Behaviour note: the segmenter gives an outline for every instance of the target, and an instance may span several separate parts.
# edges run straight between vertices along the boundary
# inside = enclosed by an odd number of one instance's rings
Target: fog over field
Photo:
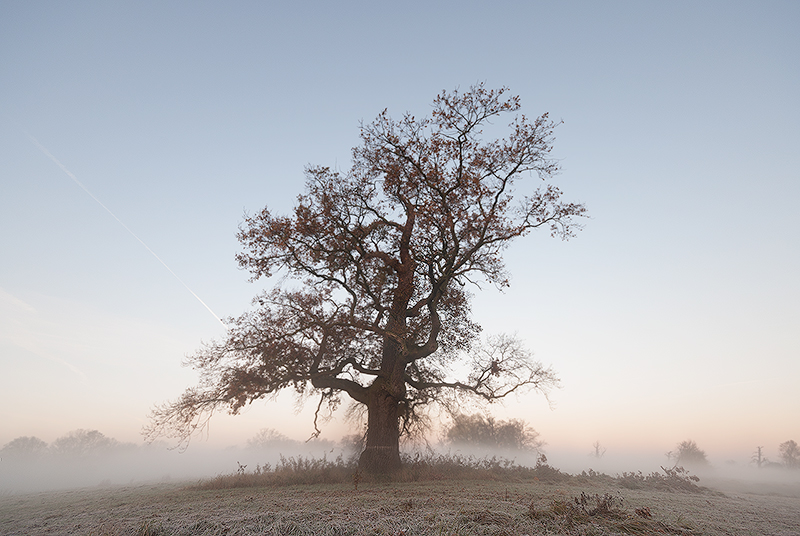
[[[0,494],[9,495],[42,491],[168,483],[191,483],[221,475],[275,470],[283,458],[335,461],[340,456],[346,463],[359,454],[351,436],[341,443],[327,440],[298,441],[292,440],[271,429],[265,429],[244,445],[214,448],[197,440],[185,450],[171,448],[165,441],[148,445],[116,442],[94,431],[80,430],[63,437],[81,437],[84,443],[78,448],[57,450],[58,439],[49,449],[30,452],[13,451],[7,444],[0,461]],[[404,451],[411,461],[416,456],[446,455],[475,460],[496,458],[511,461],[520,466],[533,467],[544,453],[550,466],[574,475],[590,470],[614,477],[627,472],[649,474],[681,463],[661,452],[604,452],[599,458],[595,453],[550,450],[545,446],[538,450],[524,450],[439,443],[407,445]],[[700,478],[699,485],[721,490],[800,497],[800,472],[775,463],[759,468],[748,458],[719,460],[711,455],[707,464],[695,465],[683,463],[690,472]]]
[[[218,449],[202,445],[193,445],[184,452],[170,447],[164,441],[150,445],[121,444],[95,449],[88,449],[82,452],[43,452],[25,455],[5,454],[0,462],[0,491],[7,493],[103,486],[113,486],[159,482],[192,481],[221,474],[235,473],[241,464],[246,465],[248,471],[254,471],[257,464],[278,464],[281,455],[321,458],[325,456],[334,458],[344,453],[343,449],[330,443],[312,444],[289,442],[264,448],[258,448],[243,446]]]

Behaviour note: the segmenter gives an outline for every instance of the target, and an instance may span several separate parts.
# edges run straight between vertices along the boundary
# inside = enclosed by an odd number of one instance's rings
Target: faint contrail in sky
[[[71,172],[34,137],[30,134],[26,134],[35,146],[36,146],[82,189],[93,199],[121,225],[159,261],[188,291],[204,306],[225,329],[228,329],[217,314],[170,268],[164,261],[125,224],[107,207],[96,197],[79,181],[75,175]]]

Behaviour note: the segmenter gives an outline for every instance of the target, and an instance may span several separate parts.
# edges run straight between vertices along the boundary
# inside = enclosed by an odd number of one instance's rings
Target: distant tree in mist
[[[48,452],[48,444],[37,437],[31,436],[23,436],[16,438],[4,445],[0,451],[0,457],[14,459],[20,459],[40,457]]]
[[[269,448],[277,446],[283,446],[295,442],[277,430],[270,428],[264,428],[258,432],[255,436],[247,440],[247,446],[250,448]]]
[[[453,417],[453,422],[447,430],[445,435],[447,442],[454,444],[518,450],[537,450],[545,444],[539,438],[539,433],[529,426],[524,420],[512,419],[506,421],[496,420],[492,417],[479,414],[470,415],[458,414]]]
[[[684,466],[699,466],[708,465],[708,461],[705,452],[699,448],[696,442],[692,440],[688,440],[678,443],[675,451],[671,451],[667,454],[670,459],[674,460],[676,465]]]
[[[800,468],[800,448],[794,440],[789,440],[780,444],[779,447],[780,456],[785,466],[793,469]]]
[[[107,453],[122,448],[134,446],[131,444],[126,445],[106,436],[97,430],[89,430],[79,429],[70,432],[66,435],[58,438],[53,442],[50,448],[53,453],[62,456],[72,456],[76,457],[94,454]]]
[[[281,454],[291,456],[300,452],[313,451],[318,451],[322,449],[329,450],[337,446],[333,441],[316,438],[313,438],[307,441],[300,441],[292,439],[276,430],[271,428],[264,428],[251,438],[247,440],[247,448],[253,449],[276,450]]]
[[[756,452],[754,452],[751,458],[751,462],[756,464],[757,467],[760,468],[769,462],[762,452],[763,446],[758,446]]]
[[[598,459],[603,457],[606,451],[606,448],[601,445],[599,441],[600,440],[598,440],[593,443],[592,448],[593,446],[593,451],[591,455]]]

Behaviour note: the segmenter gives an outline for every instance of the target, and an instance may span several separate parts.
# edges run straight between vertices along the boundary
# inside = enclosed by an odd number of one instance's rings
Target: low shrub
[[[410,482],[444,480],[483,480],[521,482],[530,481],[552,484],[568,482],[615,486],[631,489],[652,489],[668,491],[700,492],[705,489],[696,484],[700,479],[681,467],[662,468],[663,473],[655,472],[646,475],[641,472],[629,472],[613,477],[590,470],[573,476],[549,465],[545,455],[540,455],[534,467],[522,466],[509,459],[494,457],[479,458],[457,454],[416,453],[411,455],[404,455],[402,469],[391,476],[371,475],[360,471],[354,458],[346,460],[340,455],[336,459],[280,456],[280,460],[274,468],[269,464],[259,465],[251,472],[246,472],[246,467],[240,464],[235,473],[220,475],[195,485],[196,489],[218,489],[319,484],[352,484],[356,490],[359,484],[390,480],[400,482]]]
[[[700,480],[697,476],[691,475],[688,470],[681,467],[666,468],[662,466],[663,474],[657,472],[653,472],[648,475],[643,475],[641,471],[635,473],[631,472],[625,472],[620,476],[617,477],[617,481],[620,486],[630,489],[640,489],[644,488],[671,491],[679,491],[698,492],[703,489],[695,483]]]
[[[624,502],[622,496],[609,494],[587,494],[582,491],[580,495],[571,500],[563,499],[554,499],[547,509],[537,509],[534,501],[529,505],[528,516],[541,522],[548,529],[557,528],[570,534],[577,533],[584,534],[585,527],[591,527],[592,533],[603,527],[603,534],[670,534],[686,536],[694,536],[696,532],[686,527],[677,527],[653,519],[649,507],[636,508],[633,516],[624,509]]]
[[[320,459],[309,457],[285,457],[281,455],[278,463],[273,470],[270,464],[258,465],[253,472],[247,472],[241,464],[235,474],[219,475],[209,480],[203,481],[196,485],[196,489],[224,489],[246,487],[257,487],[341,483],[353,481],[353,475],[357,468],[354,462],[345,462],[341,455],[334,460],[329,460],[324,456]]]

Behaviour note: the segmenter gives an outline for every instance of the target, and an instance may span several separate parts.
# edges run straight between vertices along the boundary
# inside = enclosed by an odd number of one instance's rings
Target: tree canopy
[[[709,465],[705,451],[699,448],[696,442],[692,440],[685,440],[677,444],[676,450],[668,453],[668,457],[669,457],[675,460],[676,465],[699,466]]]
[[[243,220],[238,237],[244,249],[236,258],[254,279],[284,276],[275,288],[255,297],[253,310],[227,321],[229,331],[224,339],[206,345],[188,359],[201,375],[199,386],[188,389],[179,400],[155,408],[145,433],[150,439],[162,434],[186,440],[219,408],[235,413],[247,404],[287,389],[320,396],[317,412],[338,407],[343,393],[367,409],[367,442],[359,463],[369,471],[391,471],[400,465],[398,438],[414,426],[426,406],[456,392],[490,402],[527,388],[545,391],[558,381],[553,371],[540,365],[513,337],[495,336],[481,343],[480,328],[471,315],[469,289],[488,284],[503,288],[510,284],[501,255],[511,241],[541,227],[564,239],[574,235],[576,217],[584,215],[584,205],[561,201],[562,192],[549,181],[558,173],[558,163],[550,156],[556,124],[545,114],[531,121],[523,115],[514,116],[504,139],[484,140],[482,129],[500,115],[517,113],[521,102],[504,89],[492,90],[480,84],[463,91],[443,92],[434,101],[431,116],[419,119],[408,113],[396,121],[384,110],[373,122],[361,125],[361,143],[353,149],[351,168],[345,174],[326,167],[307,167],[306,187],[290,216],[275,216],[267,208]],[[453,377],[456,364],[468,364],[470,372],[461,378]],[[534,175],[543,182],[534,186]]]
[[[789,440],[780,444],[779,447],[780,456],[787,468],[800,468],[800,448],[795,440]]]
[[[539,433],[521,419],[497,420],[491,416],[486,416],[478,413],[473,415],[463,414],[455,414],[445,436],[446,440],[453,445],[516,450],[538,450],[545,444],[539,438]]]
[[[19,458],[33,458],[43,456],[48,450],[48,446],[46,442],[35,436],[23,436],[18,437],[7,443],[0,450],[0,457]]]

